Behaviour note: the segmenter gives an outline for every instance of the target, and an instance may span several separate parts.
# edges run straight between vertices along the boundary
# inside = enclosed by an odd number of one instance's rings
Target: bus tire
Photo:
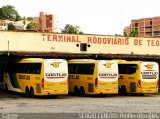
[[[81,86],[79,92],[80,96],[85,96],[85,90],[83,86]]]
[[[123,85],[120,90],[121,94],[123,95],[127,95],[126,88],[127,87]]]
[[[29,99],[30,95],[30,94],[28,86],[27,86],[25,90],[25,94],[27,98],[28,97]]]
[[[5,85],[5,91],[7,92],[8,91],[8,87],[6,83]]]
[[[118,93],[121,95],[126,95],[127,94],[126,87],[127,86],[122,85],[124,86],[119,87],[119,89]]]
[[[74,86],[74,95],[77,96],[78,96],[78,87],[76,86]]]
[[[145,96],[145,94],[141,93],[140,92],[140,96]]]
[[[30,89],[30,97],[33,98],[34,98],[34,90],[32,86]]]

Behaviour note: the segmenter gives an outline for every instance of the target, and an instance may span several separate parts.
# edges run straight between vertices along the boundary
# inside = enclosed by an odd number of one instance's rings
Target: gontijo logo
[[[114,63],[105,63],[107,64],[102,64],[107,68],[111,68],[111,65]]]
[[[54,62],[51,64],[54,68],[58,68],[60,63],[62,62]]]
[[[153,69],[153,65],[155,64],[148,64],[143,66],[147,67],[146,68],[150,70],[151,69]]]
[[[148,70],[143,70],[141,73],[143,79],[156,79],[158,76],[158,71],[153,68],[153,65],[155,64],[146,64],[148,65],[144,65],[147,69]]]

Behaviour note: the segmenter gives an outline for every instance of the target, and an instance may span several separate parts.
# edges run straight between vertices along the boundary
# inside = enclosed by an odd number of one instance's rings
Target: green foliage
[[[29,24],[28,24],[26,29],[29,30],[37,30],[39,26],[39,24],[35,22],[32,21],[31,20]]]
[[[15,30],[15,26],[11,23],[9,23],[8,26],[8,30]]]
[[[113,36],[123,36],[120,34],[116,34]]]
[[[6,5],[8,6],[2,6],[0,9],[0,19],[6,20],[5,19],[16,21],[21,20],[21,16],[18,14],[17,10],[14,9],[16,8],[10,5]]]
[[[138,35],[138,30],[139,29],[136,28],[132,29],[132,30],[130,34],[131,37],[137,37]]]
[[[27,17],[28,22],[29,21],[33,21],[33,17]]]
[[[70,25],[71,24],[66,24],[66,25],[62,31],[62,33],[76,34],[83,34],[83,32],[79,30],[80,28],[81,27]]]
[[[127,37],[127,33],[125,32],[124,31],[123,36]]]

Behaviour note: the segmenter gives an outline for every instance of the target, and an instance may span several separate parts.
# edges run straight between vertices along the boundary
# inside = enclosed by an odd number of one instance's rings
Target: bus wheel
[[[25,90],[26,97],[28,97],[29,99],[30,95],[29,88],[27,86]]]
[[[84,96],[85,95],[85,91],[83,86],[81,86],[79,92],[80,96]]]
[[[5,91],[8,91],[8,87],[6,83],[5,86]]]
[[[123,85],[120,90],[120,94],[125,95],[127,95],[126,88],[127,87]]]
[[[145,96],[145,94],[141,93],[140,92],[140,96]]]
[[[74,95],[77,96],[78,94],[78,87],[76,85],[74,88]]]
[[[31,86],[30,93],[30,97],[33,98],[34,98],[34,90]]]

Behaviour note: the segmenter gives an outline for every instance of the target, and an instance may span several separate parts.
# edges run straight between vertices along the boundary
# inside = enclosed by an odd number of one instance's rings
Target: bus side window
[[[73,69],[73,65],[71,64],[69,64],[68,67],[69,74],[73,74],[74,70]]]
[[[74,64],[69,64],[68,67],[69,74],[75,74],[77,72],[76,65]]]
[[[137,69],[137,65],[135,64],[119,64],[118,66],[119,70],[119,74],[132,74],[136,73]]]
[[[131,64],[129,68],[129,72],[127,73],[132,74],[136,73],[137,69],[137,65],[135,64]]]
[[[40,74],[41,70],[41,64],[39,63],[32,63],[32,67],[33,68],[29,69],[33,71],[30,73],[35,74]]]
[[[92,75],[94,70],[94,64],[79,64],[78,72],[79,74],[83,74]]]
[[[36,72],[36,74],[40,74],[41,72],[41,63],[34,64],[37,66],[35,66]]]
[[[96,66],[92,65],[91,66],[89,72],[90,70],[90,74],[93,74],[94,72],[94,67]]]

